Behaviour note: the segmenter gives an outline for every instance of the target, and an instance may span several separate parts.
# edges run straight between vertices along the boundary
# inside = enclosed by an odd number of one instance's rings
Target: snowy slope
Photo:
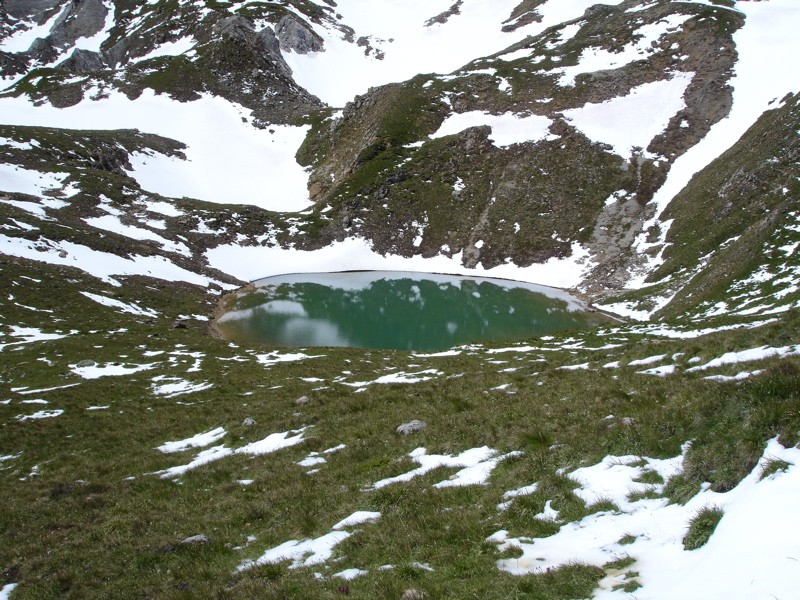
[[[356,35],[368,37],[383,54],[382,59],[366,55],[363,49],[343,41],[338,31],[322,28],[317,30],[326,40],[326,52],[301,55],[290,53],[287,58],[298,82],[332,106],[340,107],[357,95],[365,93],[370,87],[406,80],[420,73],[447,74],[477,58],[491,55],[550,27],[582,16],[585,10],[596,3],[591,0],[548,0],[538,10],[543,19],[509,32],[503,32],[502,27],[518,4],[518,0],[489,1],[485,0],[468,0],[461,5],[459,14],[449,17],[446,22],[426,25],[428,20],[445,11],[454,3],[450,0],[413,0],[405,2],[394,0],[378,0],[367,3],[357,0],[345,0],[337,3],[337,12],[342,15],[342,21],[355,29]],[[612,0],[607,4],[617,4],[622,0]]]
[[[800,5],[790,0],[769,0],[765,2],[737,2],[736,8],[746,15],[745,25],[734,37],[739,56],[731,83],[734,89],[733,107],[729,116],[715,126],[704,139],[676,161],[667,180],[653,198],[657,213],[644,227],[645,231],[653,224],[661,229],[661,238],[655,242],[649,242],[643,233],[636,241],[636,249],[644,254],[648,248],[663,245],[670,224],[659,221],[659,217],[674,196],[686,186],[692,177],[733,145],[758,118],[765,111],[776,106],[785,95],[800,92],[800,71],[790,66],[789,57],[800,55],[800,40],[797,35],[797,25],[800,21]],[[641,274],[630,281],[628,287],[637,288],[642,286],[647,275],[661,263],[657,255],[643,270]]]
[[[306,22],[324,41],[324,51],[303,54],[282,50],[297,82],[333,106],[340,106],[374,86],[405,79],[419,73],[449,73],[472,61],[473,65],[457,75],[438,77],[444,82],[480,75],[479,59],[498,52],[497,65],[503,62],[557,78],[558,89],[569,92],[582,75],[628,68],[651,56],[665,35],[681,30],[687,15],[674,15],[637,29],[630,42],[612,51],[598,45],[584,48],[575,66],[541,65],[541,56],[523,44],[554,25],[558,29],[543,50],[563,53],[590,18],[584,15],[592,0],[549,0],[537,8],[541,20],[504,32],[516,1],[468,0],[438,22],[429,21],[454,6],[449,1],[400,3],[395,0],[377,0],[368,4],[340,1],[335,10],[318,3],[328,17]],[[87,78],[87,91],[76,105],[59,108],[25,94],[0,97],[0,118],[5,124],[113,130],[130,127],[171,137],[186,144],[185,159],[153,152],[132,154],[127,172],[145,191],[173,198],[190,197],[222,204],[249,204],[273,211],[294,212],[314,208],[324,215],[325,206],[313,207],[307,189],[309,171],[295,160],[309,125],[276,124],[258,128],[251,109],[229,98],[204,93],[186,102],[148,89],[130,97],[109,87],[109,81]],[[776,100],[800,88],[800,75],[785,62],[800,51],[794,25],[800,21],[800,6],[790,0],[767,0],[763,2],[738,1],[733,11],[746,15],[745,24],[734,36],[738,58],[733,75],[733,111],[671,166],[667,180],[646,208],[653,214],[636,241],[635,252],[653,255],[627,284],[636,289],[660,262],[658,253],[669,227],[658,216],[697,171],[724,151]],[[209,248],[203,255],[214,268],[243,279],[267,275],[273,271],[258,264],[274,265],[275,272],[335,268],[339,265],[362,268],[399,267],[460,273],[472,271],[563,287],[579,287],[596,264],[591,248],[575,239],[557,238],[569,252],[528,266],[465,264],[467,255],[485,242],[478,236],[461,252],[442,251],[432,258],[400,256],[374,248],[366,235],[350,234],[349,238],[317,250],[297,248],[294,244],[243,244],[238,240]],[[659,79],[620,92],[601,101],[579,101],[557,114],[592,141],[609,145],[609,152],[627,158],[636,147],[644,147],[664,134],[667,124],[686,107],[686,97],[697,76],[691,72],[670,69]],[[491,127],[490,139],[500,150],[526,143],[552,143],[564,138],[552,132],[553,117],[535,113],[547,99],[537,100],[524,110],[465,110],[455,104],[456,96],[448,93],[438,99],[450,106],[441,128],[426,139],[434,140],[483,125]],[[197,57],[203,19],[214,17],[214,11],[201,7],[185,31],[175,31],[167,41],[151,42],[131,63]],[[35,37],[46,34],[58,18],[56,11],[44,25],[14,23],[15,33],[1,42],[5,52],[23,52]],[[47,64],[54,66],[75,48],[106,51],[114,26],[111,9],[97,31],[62,50]],[[142,6],[125,31],[141,35],[151,17]],[[492,68],[483,70],[496,80],[500,92],[513,84]],[[633,17],[656,4],[640,2],[623,7]],[[0,178],[0,190],[19,192],[9,175]],[[256,29],[276,26],[273,19],[253,20]],[[660,227],[661,239],[646,235],[651,224]],[[419,215],[418,240],[425,234],[425,218]],[[606,205],[629,201],[616,193]],[[624,305],[609,305],[609,309],[626,313]],[[232,3],[226,14],[233,14],[242,3]],[[8,75],[6,84],[14,84],[20,76]],[[645,153],[657,164],[665,158]],[[198,3],[184,3],[187,12]]]

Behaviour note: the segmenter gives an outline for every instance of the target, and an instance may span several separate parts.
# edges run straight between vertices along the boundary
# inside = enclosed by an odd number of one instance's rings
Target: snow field
[[[134,153],[131,158],[133,169],[129,173],[144,189],[170,197],[187,197],[225,204],[251,204],[269,210],[295,212],[310,207],[306,188],[307,174],[293,158],[307,133],[308,126],[271,125],[268,129],[261,130],[253,127],[249,110],[220,98],[204,95],[197,101],[182,103],[146,90],[134,101],[114,90],[101,100],[85,101],[68,108],[60,109],[47,105],[35,107],[25,98],[0,98],[4,124],[76,128],[76,124],[93,129],[137,129],[177,140],[187,144],[185,160],[156,153]],[[16,176],[19,185],[29,184],[32,175],[21,173]],[[4,172],[0,172],[0,190],[3,186]]]
[[[611,145],[614,153],[624,158],[630,157],[634,148],[645,150],[652,140],[665,130],[670,120],[686,106],[683,98],[684,94],[692,79],[693,73],[672,73],[671,79],[644,84],[634,88],[625,96],[616,98],[599,104],[588,103],[583,107],[564,111],[565,118],[592,140]],[[642,152],[644,156],[654,157]]]
[[[704,489],[684,505],[670,504],[664,499],[629,500],[630,494],[643,486],[633,481],[642,474],[642,467],[627,466],[637,457],[608,457],[596,466],[576,470],[568,475],[582,485],[575,493],[588,503],[600,498],[613,500],[620,511],[596,513],[576,523],[565,523],[554,536],[534,540],[510,538],[506,532],[498,532],[488,539],[503,548],[516,548],[522,551],[522,558],[498,560],[498,568],[513,574],[537,573],[576,562],[600,566],[629,556],[636,561],[630,568],[640,586],[635,597],[648,600],[696,597],[743,600],[756,597],[792,597],[800,570],[800,543],[787,523],[793,522],[794,502],[800,492],[800,449],[782,447],[775,439],[768,444],[758,465],[737,487],[725,494]],[[707,545],[692,551],[684,550],[682,540],[690,521],[697,512],[706,507],[717,507],[725,513]],[[667,477],[681,470],[681,456],[665,461],[646,459],[647,467]],[[592,597],[600,599],[625,597],[611,587],[619,581],[605,580]],[[784,460],[792,466],[762,480],[761,473],[770,459]],[[632,543],[620,544],[624,537],[635,538]]]
[[[214,280],[179,267],[162,256],[143,256],[135,255],[129,258],[124,258],[117,255],[94,250],[86,246],[64,241],[53,241],[43,237],[34,242],[21,238],[11,237],[0,234],[0,251],[4,254],[51,264],[75,267],[118,288],[123,285],[112,276],[143,275],[170,281],[183,281],[207,288]],[[231,289],[228,284],[218,284]]]
[[[408,79],[421,72],[449,73],[478,57],[491,55],[531,35],[537,34],[549,27],[580,16],[594,3],[590,0],[549,0],[537,10],[543,15],[542,23],[532,23],[508,34],[501,31],[503,22],[518,4],[518,0],[467,0],[461,7],[461,14],[452,16],[446,23],[424,27],[425,21],[451,8],[451,0],[413,0],[402,2],[395,0],[376,0],[367,4],[356,0],[338,1],[336,11],[343,15],[343,21],[355,29],[357,37],[366,36],[375,47],[384,52],[385,56],[381,61],[364,54],[364,49],[344,41],[340,32],[320,27],[314,28],[325,39],[325,51],[308,55],[284,54],[297,82],[331,106],[341,107],[356,95],[365,93],[369,87]],[[442,47],[449,48],[447,53],[438,51]],[[621,0],[611,0],[610,4],[617,4]]]
[[[461,254],[450,257],[442,255],[427,259],[417,256],[409,258],[391,255],[382,255],[374,252],[366,239],[349,238],[316,251],[304,251],[291,248],[247,246],[232,244],[221,245],[206,251],[205,255],[210,266],[244,280],[253,280],[291,272],[298,273],[335,272],[353,270],[389,270],[493,277],[561,288],[571,288],[581,282],[583,272],[590,266],[588,250],[577,243],[573,243],[571,256],[563,259],[551,259],[544,263],[521,268],[509,263],[486,270],[480,265],[474,269],[467,269],[460,262]]]

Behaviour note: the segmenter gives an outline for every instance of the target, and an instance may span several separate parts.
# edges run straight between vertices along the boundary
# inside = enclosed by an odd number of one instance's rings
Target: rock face
[[[73,46],[79,38],[87,38],[102,31],[109,11],[102,0],[72,0],[52,28],[49,37],[54,46],[62,48]]]
[[[205,93],[220,96],[252,110],[257,124],[294,122],[322,108],[322,103],[294,81],[291,70],[281,51],[305,52],[322,51],[322,40],[303,19],[304,9],[317,21],[329,17],[327,10],[310,4],[301,6],[297,16],[287,17],[285,8],[278,3],[258,7],[264,14],[249,10],[246,15],[234,14],[226,8],[207,10],[195,3],[181,2],[114,4],[114,23],[111,27],[109,8],[103,0],[74,0],[58,2],[42,0],[28,3],[12,2],[0,16],[0,38],[45,22],[55,22],[48,34],[36,40],[24,51],[0,52],[0,67],[4,76],[22,75],[36,67],[57,62],[57,70],[36,75],[36,86],[29,86],[23,77],[18,86],[35,101],[45,100],[58,107],[70,106],[81,101],[89,90],[117,88],[133,99],[148,88],[181,101],[195,100]],[[183,53],[162,50],[174,43],[193,45],[191,60]],[[95,36],[101,52],[77,48],[81,41]],[[254,17],[259,23],[276,22],[280,24],[281,40],[270,25],[255,28]],[[74,75],[86,76],[83,81],[74,81]]]
[[[99,53],[87,50],[79,49],[75,49],[70,57],[66,60],[59,64],[57,68],[75,74],[87,74],[104,69],[107,66],[103,58]]]
[[[286,15],[275,25],[275,32],[280,43],[280,47],[285,51],[295,52],[299,54],[307,54],[313,52],[319,52],[324,50],[324,40],[305,24],[293,15]]]
[[[598,272],[618,271],[617,260],[650,215],[648,203],[666,178],[672,163],[730,112],[732,91],[728,83],[737,57],[732,36],[743,23],[740,14],[722,8],[674,3],[650,3],[630,12],[619,6],[597,5],[579,20],[530,37],[495,56],[477,60],[446,77],[420,75],[404,83],[382,86],[352,100],[337,120],[325,122],[313,131],[306,144],[310,196],[321,206],[329,205],[328,221],[315,243],[323,244],[353,236],[366,238],[376,252],[409,256],[460,255],[463,266],[493,268],[508,262],[523,266],[571,256],[575,242],[585,245],[599,258]],[[576,124],[572,113],[630,96],[631,92],[683,81],[682,104],[659,131],[639,147],[622,150],[592,138]],[[539,139],[502,144],[495,141],[492,127],[481,124],[431,139],[445,122],[465,113],[538,116],[549,126]],[[620,57],[627,52],[637,57],[600,70],[583,69],[582,57],[597,54]],[[515,19],[532,18],[541,2],[522,2]],[[610,284],[619,285],[628,275],[622,271]],[[619,206],[609,208],[609,200],[615,193]],[[644,42],[644,31],[657,32]]]
[[[463,4],[463,0],[457,0],[449,9],[430,19],[425,24],[426,27],[431,27],[436,24],[445,24],[453,16],[460,14],[460,9]]]

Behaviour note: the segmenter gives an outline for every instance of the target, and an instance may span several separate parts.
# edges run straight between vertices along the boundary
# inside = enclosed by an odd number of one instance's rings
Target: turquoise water
[[[403,272],[348,272],[287,275],[260,280],[228,298],[225,312],[217,319],[216,326],[226,339],[293,347],[336,346],[424,351],[439,351],[463,344],[495,340],[511,340],[542,335],[570,329],[592,327],[598,323],[598,315],[584,312],[576,300],[557,290],[513,281]]]

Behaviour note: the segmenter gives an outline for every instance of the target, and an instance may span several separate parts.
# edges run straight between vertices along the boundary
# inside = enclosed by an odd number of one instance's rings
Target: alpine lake
[[[508,280],[395,271],[354,271],[350,272],[290,274],[261,279],[223,298],[214,325],[218,335],[228,340],[284,347],[313,347],[332,346],[429,352],[437,352],[461,345],[491,341],[531,338],[568,330],[590,328],[609,321],[608,317],[592,311],[562,290]]]

